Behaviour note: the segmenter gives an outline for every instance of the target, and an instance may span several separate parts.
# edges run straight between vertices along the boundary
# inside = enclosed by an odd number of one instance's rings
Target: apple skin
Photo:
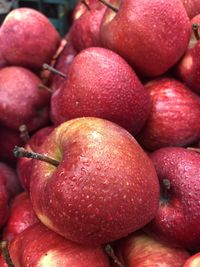
[[[18,176],[19,176],[22,186],[25,189],[23,190],[29,191],[30,185],[30,178],[32,169],[32,165],[33,161],[31,158],[27,158],[23,157],[18,159],[16,168]],[[48,135],[49,134],[51,133],[54,128],[53,126],[48,126],[50,127],[46,127],[42,128],[34,133],[29,140],[26,145],[25,148],[26,149],[29,151],[37,152],[38,149],[42,144]]]
[[[20,184],[17,176],[16,175],[16,174],[12,168],[6,164],[2,162],[0,162],[0,228],[5,224],[8,218],[9,214],[9,204],[12,198],[20,192],[21,190]]]
[[[140,131],[144,124],[150,112],[150,103],[149,96],[142,84],[134,72],[124,59],[115,53],[105,48],[93,47],[95,48],[88,48],[80,52],[74,59],[70,67],[68,74],[68,78],[63,86],[52,95],[51,100],[51,107],[50,109],[52,122],[57,125],[71,119],[81,117],[97,117],[109,120],[115,122],[129,131],[134,135]]]
[[[48,19],[41,13],[33,9],[27,8],[18,8],[11,11],[6,17],[0,29],[0,34],[2,53],[7,62],[11,65],[17,65],[21,66],[35,70],[41,70],[43,63],[48,63],[50,62],[60,43],[61,39],[58,32]]]
[[[136,72],[138,74],[142,76],[153,77],[162,75],[176,63],[186,51],[191,33],[190,22],[184,7],[180,0],[173,0],[169,2],[157,0],[139,0],[135,1],[131,0],[124,1],[116,0],[112,2],[114,6],[119,7],[119,9],[117,13],[108,8],[105,13],[101,27],[100,36],[103,46],[114,51],[126,59]]]
[[[23,192],[19,194],[12,200],[12,201],[10,209],[9,218],[3,231],[3,240],[11,241],[12,240],[20,233],[26,229],[34,224],[39,222],[39,221],[33,210],[29,195],[27,192]]]
[[[200,98],[182,83],[172,78],[160,78],[146,83],[145,87],[149,94],[151,99],[152,109],[147,121],[143,128],[136,138],[142,146],[148,150],[155,150],[162,147],[173,146],[185,146],[190,144],[199,140],[200,136]]]
[[[14,66],[9,66],[11,67],[6,67],[0,70],[0,120],[1,124],[9,128],[17,130],[22,124],[26,124],[29,131],[35,130],[45,125],[49,122],[49,105],[48,107],[50,95],[47,91],[41,90],[37,86],[42,82],[36,75],[27,69],[22,67]]]
[[[170,244],[180,246],[185,248],[194,249],[200,247],[200,227],[199,223],[200,217],[200,186],[199,182],[200,176],[200,154],[185,148],[173,147],[169,147],[167,148],[162,148],[154,152],[150,156],[154,164],[161,186],[161,193],[160,206],[154,219],[145,227],[145,231]],[[163,185],[166,180],[170,183],[169,187]]]
[[[14,266],[23,267],[35,266],[50,267],[50,266],[57,267],[64,267],[68,266],[73,267],[87,267],[91,266],[96,267],[110,267],[108,258],[105,254],[100,246],[96,247],[92,246],[84,246],[70,241],[62,237],[54,232],[50,230],[41,223],[37,223],[22,232],[10,243],[9,248],[10,255],[13,262]],[[2,257],[0,261],[2,261],[0,266],[2,267],[6,266],[4,261]]]
[[[196,253],[193,255],[188,259],[187,260],[183,266],[184,267],[199,267],[200,265],[200,252],[198,253]]]
[[[183,3],[187,13],[190,19],[191,19],[195,16],[199,14],[200,14],[200,4],[199,0],[182,0]]]
[[[90,10],[85,11],[83,15],[78,19],[76,19],[73,23],[71,27],[70,34],[71,32],[71,38],[74,48],[79,52],[86,48],[91,47],[101,47],[100,34],[100,30],[101,22],[105,12],[106,8],[106,6],[99,2],[90,5]]]
[[[149,236],[142,231],[138,231],[123,239],[116,241],[115,247],[115,251],[116,255],[120,261],[127,267],[145,267],[154,266],[175,267],[182,267],[185,262],[191,255],[184,249],[180,248],[176,248],[167,245]],[[114,263],[112,266],[118,267]]]
[[[71,120],[60,125],[48,136],[38,152],[46,155],[61,161],[58,167],[39,161],[34,160],[30,186],[30,192],[34,210],[41,221],[48,227],[68,239],[78,243],[98,245],[112,241],[122,237],[140,228],[149,222],[155,215],[158,207],[159,197],[159,183],[152,162],[135,140],[125,129],[109,121],[101,119],[88,117]]]

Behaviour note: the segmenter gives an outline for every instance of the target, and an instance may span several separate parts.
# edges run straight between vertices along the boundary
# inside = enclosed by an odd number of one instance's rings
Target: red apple
[[[19,126],[23,124],[26,124],[29,130],[32,131],[37,129],[48,123],[49,119],[48,114],[49,93],[45,91],[38,88],[38,86],[41,82],[39,78],[33,73],[27,69],[21,67],[9,66],[11,67],[6,67],[0,70],[0,123],[7,127],[18,130]]]
[[[11,241],[12,240],[20,233],[26,229],[34,224],[39,222],[39,221],[34,212],[32,206],[29,195],[27,192],[22,192],[22,193],[16,196],[12,201],[9,216],[9,218],[4,229],[3,234],[3,240]]]
[[[141,145],[145,147],[148,150],[154,150],[162,147],[173,146],[185,146],[190,144],[199,140],[200,136],[200,98],[186,87],[183,83],[171,78],[162,78],[148,82],[145,87],[151,97],[152,109],[150,115],[145,125],[142,130],[138,135],[137,139]]]
[[[72,16],[73,21],[75,21],[75,20],[80,18],[88,9],[90,9],[91,4],[96,3],[100,2],[98,1],[100,0],[89,0],[81,1],[81,0],[77,2],[74,8]]]
[[[33,160],[30,158],[19,158],[17,162],[17,172],[20,179],[22,185],[25,190],[29,191],[30,183],[30,179],[32,168],[32,164]],[[42,144],[48,135],[53,129],[52,125],[48,127],[46,127],[42,128],[33,134],[29,141],[27,143],[25,147],[30,151],[37,152],[38,149]]]
[[[50,230],[40,223],[37,223],[22,232],[13,240],[9,246],[9,250],[12,262],[17,267],[32,267],[36,266],[47,267],[53,266],[54,267],[64,267],[68,266],[73,267],[109,267],[109,261],[107,257],[104,253],[101,247],[79,245],[64,238]],[[0,267],[7,267],[2,257],[0,260]]]
[[[0,29],[1,49],[3,55],[7,62],[12,65],[17,65],[29,68],[36,70],[40,70],[42,68],[42,64],[50,62],[59,45],[60,41],[60,37],[58,33],[47,17],[46,17],[41,13],[33,9],[27,8],[17,8],[10,12],[6,17]]]
[[[183,3],[189,17],[192,18],[197,15],[200,14],[200,1],[198,0],[182,0]]]
[[[184,267],[199,267],[200,265],[200,252],[198,253],[197,253],[193,255],[187,260],[183,266]]]
[[[38,161],[34,161],[30,187],[30,192],[34,210],[39,218],[46,226],[70,240],[84,244],[100,244],[109,242],[127,235],[148,223],[155,215],[158,207],[159,195],[159,187],[157,177],[152,162],[135,140],[126,130],[111,122],[96,118],[79,118],[64,123],[55,129],[46,139],[38,151],[39,153],[44,154],[60,162],[57,167],[45,162]]]
[[[176,248],[167,245],[150,237],[141,231],[134,233],[128,237],[120,240],[116,242],[115,248],[115,252],[119,260],[127,267],[145,267],[154,266],[175,267],[182,267],[185,262],[191,255],[184,249],[180,248]],[[118,265],[112,265],[117,266]]]
[[[173,147],[166,148],[162,148],[152,153],[151,158],[154,164],[161,186],[161,192],[160,205],[157,214],[150,224],[145,227],[145,230],[154,235],[158,238],[175,245],[187,248],[198,248],[200,245],[200,226],[199,222],[200,218],[200,182],[199,184],[200,176],[200,154],[196,152],[183,148]]]
[[[134,134],[140,131],[146,120],[150,111],[150,103],[148,94],[134,72],[124,59],[115,53],[107,49],[96,47],[92,48],[88,48],[79,53],[74,59],[69,69],[68,78],[63,86],[52,95],[51,102],[51,117],[54,123],[57,125],[67,120],[79,117],[98,117],[110,120],[122,126]]]
[[[117,0],[110,2],[115,6],[118,11],[114,11],[109,8],[107,10],[102,21],[101,32],[101,39],[103,46],[116,52],[128,61],[135,71],[139,74],[146,76],[157,76],[163,74],[177,62],[185,52],[187,48],[191,32],[189,19],[183,5],[180,0],[163,1],[153,0],[140,0],[136,1],[130,0],[123,1]]]

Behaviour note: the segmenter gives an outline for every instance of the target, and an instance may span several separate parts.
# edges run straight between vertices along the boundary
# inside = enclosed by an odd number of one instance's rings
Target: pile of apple
[[[0,28],[0,240],[0,267],[141,267],[150,266],[183,267],[200,266],[200,0],[84,0],[78,2],[74,8],[71,27],[63,40],[56,29],[44,15],[33,9],[21,8],[13,10],[8,14]]]

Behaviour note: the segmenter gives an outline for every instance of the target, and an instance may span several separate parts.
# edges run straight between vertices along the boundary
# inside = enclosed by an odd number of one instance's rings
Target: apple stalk
[[[88,4],[85,0],[82,0],[81,3],[84,4],[88,11],[89,10],[90,12],[91,9]]]
[[[200,148],[191,147],[187,147],[188,150],[193,151],[199,153],[200,153]]]
[[[64,78],[66,79],[67,77],[67,75],[62,72],[59,71],[53,67],[45,63],[44,63],[42,67],[43,67],[44,70],[48,70],[53,73],[59,75]]]
[[[115,253],[111,245],[109,244],[107,244],[104,248],[104,249],[108,256],[112,259],[114,263],[120,267],[125,267],[119,260],[115,254]]]
[[[45,155],[34,152],[29,151],[25,149],[22,147],[15,146],[13,150],[13,153],[16,158],[24,157],[29,158],[30,158],[43,161],[50,164],[55,166],[56,168],[60,163],[60,162],[56,160]]]
[[[24,124],[23,124],[19,126],[20,136],[20,137],[24,143],[27,143],[30,139],[30,138],[27,126]]]
[[[118,12],[119,9],[111,4],[105,0],[99,0],[100,2],[115,12]]]
[[[198,23],[194,23],[192,26],[193,32],[197,41],[200,40],[199,29],[200,25]]]
[[[9,252],[8,246],[8,242],[4,240],[0,242],[0,248],[3,256],[8,266],[9,267],[15,267],[11,259]]]

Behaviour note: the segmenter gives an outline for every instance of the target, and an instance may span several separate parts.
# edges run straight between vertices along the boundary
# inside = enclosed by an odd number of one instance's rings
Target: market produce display
[[[13,9],[7,16],[0,27],[0,267],[146,267],[150,266],[181,267],[200,267],[200,48],[200,0],[81,0],[76,2],[71,18],[71,25],[66,35],[62,37],[46,16],[38,11],[27,7]]]

